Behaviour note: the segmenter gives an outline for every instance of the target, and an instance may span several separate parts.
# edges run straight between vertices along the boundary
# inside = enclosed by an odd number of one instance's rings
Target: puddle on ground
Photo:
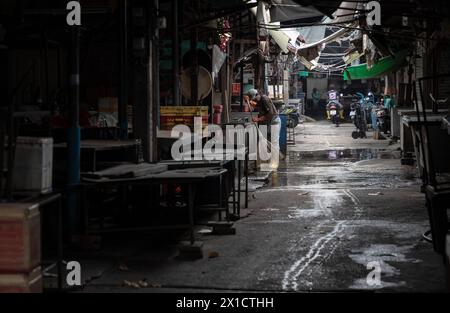
[[[311,204],[303,202],[303,205],[300,207],[288,207],[289,212],[288,217],[290,219],[297,219],[310,218],[324,216],[332,216],[332,207],[339,207],[343,204],[344,200],[341,193],[335,190],[322,190],[318,191],[313,191],[313,194],[311,196]]]
[[[409,169],[401,167],[399,151],[395,151],[384,149],[345,149],[341,150],[329,150],[302,152],[298,152],[290,151],[286,160],[280,163],[279,169],[270,176],[267,187],[279,189],[284,187],[307,188],[329,189],[334,188],[342,189],[353,188],[398,188],[410,186],[419,182],[415,174]]]
[[[369,285],[366,278],[360,278],[354,281],[350,288],[353,289],[379,289],[391,287],[397,287],[405,285],[405,281],[386,281],[385,279],[391,280],[395,277],[401,276],[401,272],[390,263],[406,262],[411,263],[419,263],[421,260],[410,258],[406,258],[406,254],[415,247],[411,245],[405,246],[399,246],[392,244],[374,244],[367,248],[353,250],[349,257],[355,262],[362,265],[367,268],[370,262],[378,262],[381,271],[380,274],[380,283],[377,285]],[[373,268],[368,268],[367,273],[369,274]]]
[[[327,160],[331,161],[336,160],[346,160],[354,162],[362,160],[377,159],[400,159],[400,151],[395,151],[383,149],[343,149],[341,150],[333,150],[311,151],[301,152],[295,151],[291,151],[288,153],[289,161],[308,160]]]

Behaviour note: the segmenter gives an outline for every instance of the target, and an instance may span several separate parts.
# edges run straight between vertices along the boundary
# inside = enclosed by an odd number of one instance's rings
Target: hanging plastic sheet
[[[222,52],[220,48],[216,45],[213,46],[212,59],[212,64],[213,80],[215,80],[216,79],[219,72],[225,61],[227,56],[226,53]]]
[[[320,17],[324,15],[324,14],[312,6],[306,5],[301,5],[294,1],[290,0],[272,0],[272,5],[270,9],[270,15],[271,19],[270,22],[280,22],[287,21],[296,20],[315,17]]]

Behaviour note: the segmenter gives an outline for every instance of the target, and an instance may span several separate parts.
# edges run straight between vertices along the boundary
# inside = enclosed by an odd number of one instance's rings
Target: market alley
[[[85,292],[162,292],[259,291],[441,291],[446,290],[441,258],[433,252],[432,245],[421,237],[429,226],[416,168],[400,165],[398,143],[388,140],[352,139],[350,134],[353,129],[352,124],[344,124],[338,128],[325,121],[297,125],[296,145],[290,147],[286,160],[277,172],[271,173],[261,189],[257,181],[252,181],[253,192],[249,210],[245,210],[245,217],[235,223],[236,236],[201,235],[203,228],[198,229],[206,253],[203,259],[192,261],[179,260],[175,243],[161,243],[155,239],[151,245],[146,237],[132,245],[124,239],[124,247],[118,246],[114,239],[114,247],[105,248],[91,259],[87,258],[80,263],[84,266]],[[379,262],[381,284],[369,286],[365,279],[372,270],[367,268],[369,262]],[[132,282],[148,281],[148,288],[133,288]]]

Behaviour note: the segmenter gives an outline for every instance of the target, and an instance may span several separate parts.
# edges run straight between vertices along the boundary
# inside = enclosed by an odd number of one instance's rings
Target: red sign
[[[239,83],[232,83],[232,94],[233,96],[237,96],[240,95],[241,88],[241,84]]]

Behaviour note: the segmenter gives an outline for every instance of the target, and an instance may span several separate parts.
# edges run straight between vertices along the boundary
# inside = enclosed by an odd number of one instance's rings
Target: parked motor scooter
[[[365,112],[366,123],[372,125],[372,128],[376,128],[376,121],[372,115],[373,108],[376,106],[375,99],[375,98],[372,92],[368,92],[367,97],[364,98],[363,107],[363,108]],[[375,126],[374,124],[375,122]]]
[[[350,107],[351,108],[350,115],[351,118],[357,130],[352,132],[352,137],[353,139],[362,138],[366,138],[366,130],[367,126],[366,121],[364,115],[364,110],[361,109],[361,106],[359,102],[353,102]]]
[[[377,129],[384,133],[386,133],[390,132],[390,116],[388,110],[382,106],[377,109],[376,108],[377,122]]]

